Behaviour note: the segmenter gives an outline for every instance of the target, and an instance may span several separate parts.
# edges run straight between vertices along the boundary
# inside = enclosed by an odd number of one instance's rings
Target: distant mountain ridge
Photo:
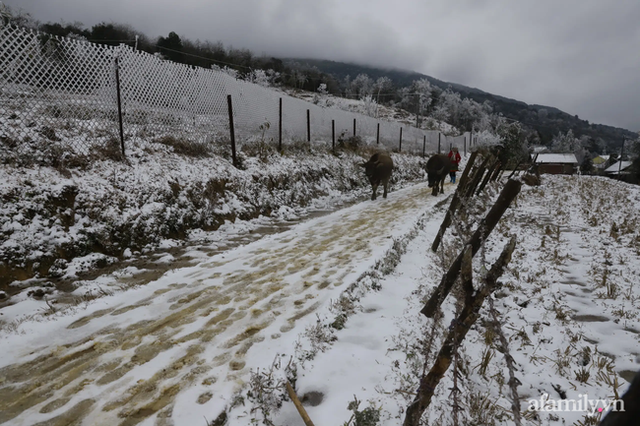
[[[535,104],[528,104],[524,102],[498,95],[491,94],[480,89],[470,87],[455,83],[446,82],[417,72],[395,69],[386,69],[370,66],[326,60],[291,58],[286,58],[284,62],[296,62],[311,67],[315,67],[321,72],[334,76],[338,81],[342,81],[348,75],[354,78],[359,74],[366,74],[375,80],[384,76],[390,78],[397,87],[409,86],[415,80],[426,78],[431,84],[444,90],[449,87],[460,95],[481,103],[488,101],[493,105],[494,112],[501,113],[508,118],[519,121],[529,128],[535,130],[543,144],[549,144],[554,136],[560,132],[565,133],[571,129],[576,137],[587,135],[595,140],[602,139],[609,151],[618,150],[622,144],[623,138],[636,139],[638,134],[626,129],[600,124],[595,124],[581,119],[576,115],[569,114],[555,107]]]

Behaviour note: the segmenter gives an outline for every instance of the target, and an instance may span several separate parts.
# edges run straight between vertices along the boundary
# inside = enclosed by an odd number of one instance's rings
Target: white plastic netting
[[[0,28],[0,151],[4,156],[27,155],[34,157],[51,150],[76,154],[100,153],[105,147],[126,145],[137,138],[152,140],[168,136],[192,143],[228,146],[230,138],[228,99],[230,94],[237,148],[248,141],[260,139],[279,143],[281,131],[283,141],[306,141],[310,135],[311,143],[331,144],[335,124],[335,138],[344,140],[355,133],[367,144],[379,143],[390,150],[418,153],[428,153],[447,150],[451,144],[463,147],[465,135],[452,138],[435,131],[424,130],[339,109],[320,106],[266,87],[240,80],[222,70],[201,68],[171,62],[124,45],[116,47],[96,44],[68,38],[61,38],[22,28],[6,26]],[[282,105],[282,126],[280,130],[280,105]],[[120,121],[124,138],[120,140]],[[122,114],[118,112],[118,99]]]

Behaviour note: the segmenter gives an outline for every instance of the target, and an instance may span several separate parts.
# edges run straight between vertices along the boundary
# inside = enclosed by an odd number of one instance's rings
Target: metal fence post
[[[377,129],[376,140],[376,144],[379,144],[380,138],[380,123],[377,123]]]
[[[282,128],[283,108],[283,99],[279,97],[279,139],[278,150],[282,152]]]
[[[441,134],[439,131],[438,138],[438,148],[437,153],[440,154],[441,152]]]
[[[311,140],[310,123],[310,111],[311,110],[307,109],[307,141],[310,142]]]
[[[399,144],[399,148],[398,152],[401,152],[402,143],[402,139],[403,129],[404,128],[400,127],[400,133]]]
[[[424,157],[425,156],[426,142],[426,135],[424,135],[423,144],[422,156]]]
[[[121,101],[121,92],[120,83],[119,64],[118,59],[116,56],[115,61],[115,75],[116,81],[117,103],[118,113],[119,127],[119,131],[121,146],[122,154],[124,158],[125,155],[124,135],[123,126],[122,108]]]
[[[464,140],[464,153],[466,156],[467,152],[467,139],[465,135]]]
[[[335,154],[335,120],[332,120],[332,150]]]
[[[354,118],[353,123],[353,135],[355,138],[356,134],[356,118]]]
[[[230,134],[232,154],[232,161],[234,166],[237,167],[236,151],[234,126],[233,117],[232,100],[232,96],[229,94],[227,97],[229,117],[230,127]]]

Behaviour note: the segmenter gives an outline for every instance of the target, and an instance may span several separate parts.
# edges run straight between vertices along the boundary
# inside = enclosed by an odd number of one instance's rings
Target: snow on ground
[[[338,296],[342,289],[369,268],[393,243],[393,237],[404,235],[416,219],[438,199],[428,199],[426,183],[391,193],[390,198],[367,202],[301,224],[287,231],[212,257],[199,265],[171,271],[147,286],[99,299],[82,311],[47,322],[21,322],[15,334],[5,336],[3,346],[7,349],[0,363],[4,367],[0,373],[5,391],[12,391],[3,400],[0,421],[10,421],[14,424],[34,424],[54,417],[59,419],[84,418],[91,424],[128,424],[146,418],[164,418],[171,413],[179,424],[192,424],[223,409],[249,373],[248,359],[272,359],[278,349],[293,347],[293,340],[313,319],[311,314]],[[210,394],[211,402],[199,405]]]
[[[640,191],[637,187],[597,177],[544,176],[541,187],[524,187],[516,205],[510,209],[490,241],[486,251],[501,249],[509,235],[517,235],[517,246],[508,271],[502,278],[504,285],[493,297],[516,364],[515,376],[519,381],[519,401],[525,424],[585,424],[601,417],[610,403],[621,395],[640,367],[640,335],[638,274],[640,270],[640,239],[637,226]],[[341,424],[350,418],[348,404],[355,396],[367,406],[380,410],[382,425],[401,424],[406,406],[412,401],[424,363],[424,348],[421,344],[433,326],[433,320],[424,319],[419,312],[434,285],[438,284],[444,271],[437,256],[429,250],[441,219],[439,213],[425,223],[423,229],[411,243],[396,270],[379,283],[383,288],[360,299],[361,311],[349,319],[345,329],[335,333],[336,340],[331,351],[320,353],[297,382],[300,395],[313,391],[326,394],[318,407],[307,407],[310,416],[318,425]],[[473,424],[513,424],[508,388],[508,373],[503,354],[498,350],[494,328],[488,326],[487,301],[481,318],[469,333],[460,351],[458,388],[462,389],[458,402],[452,395],[453,382],[451,370],[440,384],[428,412],[429,424],[453,424],[454,405],[460,405],[458,416]],[[430,353],[429,369],[455,311],[453,300],[444,305],[445,321],[435,326],[440,333]],[[300,424],[292,404],[287,404],[275,418],[275,424],[284,425]],[[573,403],[568,410],[554,407],[562,400]]]
[[[194,254],[202,263],[171,270],[147,285],[90,301],[85,307],[67,315],[50,315],[47,321],[25,320],[1,331],[4,355],[0,360],[0,422],[14,425],[83,423],[92,425],[135,424],[158,425],[206,424],[226,409],[229,426],[259,423],[265,413],[278,425],[302,424],[290,400],[282,403],[281,388],[261,399],[247,390],[269,389],[268,379],[294,378],[298,395],[307,397],[306,409],[316,426],[345,424],[356,411],[380,414],[380,425],[398,425],[416,389],[427,352],[429,369],[455,311],[455,290],[443,304],[444,320],[436,323],[419,315],[420,308],[449,265],[447,261],[460,245],[461,230],[448,230],[442,253],[434,254],[429,250],[446,208],[443,197],[433,198],[425,183],[391,192],[386,200],[367,201],[297,225],[289,230],[210,257]],[[517,236],[517,249],[493,299],[514,359],[523,424],[577,424],[588,420],[586,410],[528,410],[533,401],[583,400],[605,404],[620,395],[640,366],[639,309],[640,236],[637,228],[640,191],[635,186],[592,176],[544,176],[540,187],[525,187],[474,262],[476,277],[484,263],[489,267],[511,234]],[[507,369],[484,303],[480,318],[461,346],[456,384],[461,396],[451,395],[454,380],[450,370],[438,387],[427,414],[430,423],[451,424],[454,414],[474,424],[512,424]],[[494,185],[488,188],[486,209],[500,188]],[[431,351],[425,351],[426,335],[435,330]],[[294,363],[295,377],[285,370]],[[347,408],[356,397],[361,404]],[[446,194],[451,194],[452,185],[445,185]],[[341,319],[343,326],[328,327]]]

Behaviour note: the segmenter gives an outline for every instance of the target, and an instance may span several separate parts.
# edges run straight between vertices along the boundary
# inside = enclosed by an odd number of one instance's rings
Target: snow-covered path
[[[294,337],[315,319],[313,313],[326,306],[350,283],[373,265],[393,245],[393,239],[406,234],[424,212],[432,209],[443,197],[434,198],[424,183],[388,194],[389,198],[365,202],[332,214],[303,223],[290,230],[216,256],[196,266],[171,271],[149,285],[100,299],[83,312],[44,323],[22,324],[26,334],[3,337],[0,376],[0,422],[15,425],[48,425],[89,424],[93,425],[174,424],[172,418],[180,418],[180,424],[202,424],[203,403],[212,417],[227,404],[259,360],[267,366],[279,350],[288,349]]]

